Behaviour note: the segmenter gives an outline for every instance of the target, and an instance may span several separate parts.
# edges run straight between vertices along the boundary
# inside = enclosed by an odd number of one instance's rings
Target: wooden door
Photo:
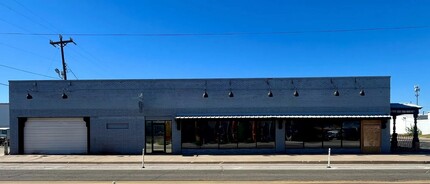
[[[363,153],[380,153],[381,151],[381,120],[362,120],[361,123],[361,138],[362,136],[361,143],[361,149]]]

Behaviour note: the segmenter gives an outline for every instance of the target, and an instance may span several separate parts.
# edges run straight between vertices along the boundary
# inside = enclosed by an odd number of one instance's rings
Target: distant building
[[[11,154],[141,154],[143,148],[147,154],[253,154],[276,153],[326,153],[329,147],[336,153],[386,153],[390,151],[390,77],[323,77],[321,78],[269,78],[223,79],[108,80],[44,81],[10,81],[11,141]]]
[[[408,114],[410,115],[402,115],[397,117],[396,126],[396,132],[399,134],[407,134],[407,128],[413,128],[414,124],[414,118],[412,114]],[[420,114],[417,118],[417,126],[419,130],[421,130],[424,135],[430,134],[430,122],[429,117],[428,119],[430,113],[426,114]],[[393,126],[393,120],[390,121],[391,127]],[[392,129],[391,132],[392,134]]]
[[[9,126],[9,104],[7,103],[0,103],[0,128],[8,128]]]

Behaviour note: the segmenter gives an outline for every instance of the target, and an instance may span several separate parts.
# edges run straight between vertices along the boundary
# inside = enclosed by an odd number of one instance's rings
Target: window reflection
[[[304,136],[304,131],[300,124],[293,121],[290,121],[286,123],[285,127],[286,131],[285,136],[285,145],[287,149],[290,148],[303,148]]]
[[[304,144],[305,148],[321,148],[322,146],[322,128],[320,123],[314,122],[305,122],[304,125],[304,129],[303,129],[305,134],[304,139]]]
[[[145,123],[145,140],[146,143],[145,147],[146,146],[145,152],[148,153],[152,153],[152,128],[151,124],[152,126],[152,121],[147,121],[149,122]]]
[[[222,121],[219,123],[219,127],[218,131],[220,140],[219,143],[219,148],[237,148],[237,123],[234,121]]]
[[[255,148],[256,146],[256,129],[255,122],[253,121],[241,121],[239,122],[238,123],[238,147],[241,148]]]
[[[290,121],[285,124],[285,145],[286,149],[314,148],[360,148],[360,120],[355,120],[345,121],[333,119],[322,119],[318,120],[296,120]]]
[[[249,121],[245,120],[241,121],[233,120],[229,120],[209,121],[201,120],[199,121],[183,121],[181,125],[182,127],[181,133],[182,137],[182,148],[191,148],[214,149],[226,149],[249,148],[275,148],[275,136],[276,124],[272,121],[255,121],[251,120]]]
[[[343,140],[342,145],[343,143],[343,147],[354,148],[360,148],[360,143],[361,131],[360,122],[358,121],[346,121],[348,122],[343,122],[343,130],[342,134]]]
[[[275,122],[271,121],[263,121],[258,123],[258,133],[257,146],[259,148],[274,148],[275,146],[275,131],[276,125],[275,127]]]
[[[181,131],[182,147],[185,148],[200,148],[201,144],[200,142],[199,144],[200,138],[197,133],[198,132],[198,128],[196,126],[197,123],[193,121],[185,121],[181,123]]]
[[[336,122],[332,123],[325,123],[323,127],[323,134],[324,132],[323,140],[324,138],[323,146],[326,148],[340,148],[342,145],[342,140],[341,123],[339,122]]]
[[[215,121],[210,121],[208,122],[198,122],[197,125],[201,126],[201,130],[202,130],[201,134],[202,140],[202,144],[201,148],[218,148],[218,136],[217,131],[218,123]]]

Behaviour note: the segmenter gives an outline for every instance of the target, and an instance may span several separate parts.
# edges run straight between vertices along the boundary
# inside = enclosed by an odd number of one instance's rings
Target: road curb
[[[226,162],[222,161],[216,162],[218,161],[206,162],[205,161],[199,162],[192,162],[194,161],[186,162],[178,162],[176,161],[168,162],[146,161],[145,164],[197,164],[195,165],[204,164],[327,164],[327,161],[269,161],[265,162],[257,161],[228,161]],[[107,161],[101,162],[65,162],[63,161],[53,162],[27,161],[29,162],[19,161],[2,161],[0,164],[141,164],[142,162],[131,161],[129,162],[111,162]],[[428,161],[331,161],[331,164],[430,164],[430,160]]]

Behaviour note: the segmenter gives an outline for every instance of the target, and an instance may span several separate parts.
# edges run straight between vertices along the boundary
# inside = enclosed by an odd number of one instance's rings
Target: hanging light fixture
[[[299,95],[299,94],[293,80],[291,80],[291,85],[292,85],[294,90],[293,95],[293,96],[298,97]]]
[[[330,79],[330,81],[333,86],[335,90],[333,94],[335,96],[339,96],[340,94],[338,90],[338,87],[334,84],[332,79]]]
[[[268,84],[269,91],[267,95],[269,96],[267,97],[273,97],[273,95],[269,81],[269,79],[267,79],[266,82],[267,86]]]
[[[38,91],[38,87],[37,82],[34,82],[32,88],[28,89],[27,88],[27,92],[26,99],[30,100],[34,98],[33,97],[30,93],[31,92],[36,92]]]
[[[231,97],[229,98],[234,97],[234,95],[232,91],[231,84],[231,79],[229,82],[229,87],[230,85],[228,96]]]
[[[234,97],[234,95],[232,91],[230,91],[228,95],[230,97]]]
[[[360,90],[359,95],[361,96],[365,96],[365,92],[362,88],[362,90]]]
[[[357,86],[361,89],[359,93],[360,96],[365,96],[365,91],[361,85],[357,82],[357,78],[355,78],[355,86],[357,90]]]
[[[298,91],[296,89],[293,94],[295,97],[298,97],[299,95]]]
[[[63,92],[62,97],[61,95],[62,99],[67,99],[68,97],[68,95],[67,94]]]
[[[205,87],[204,92],[202,96],[204,97],[202,98],[208,98],[207,87],[207,81],[205,81]]]
[[[273,97],[273,94],[271,90],[268,92],[268,97]]]
[[[339,96],[340,95],[338,90],[335,90],[334,94],[333,92],[334,96]]]
[[[203,94],[203,98],[208,98],[208,94],[206,90],[205,90]]]

